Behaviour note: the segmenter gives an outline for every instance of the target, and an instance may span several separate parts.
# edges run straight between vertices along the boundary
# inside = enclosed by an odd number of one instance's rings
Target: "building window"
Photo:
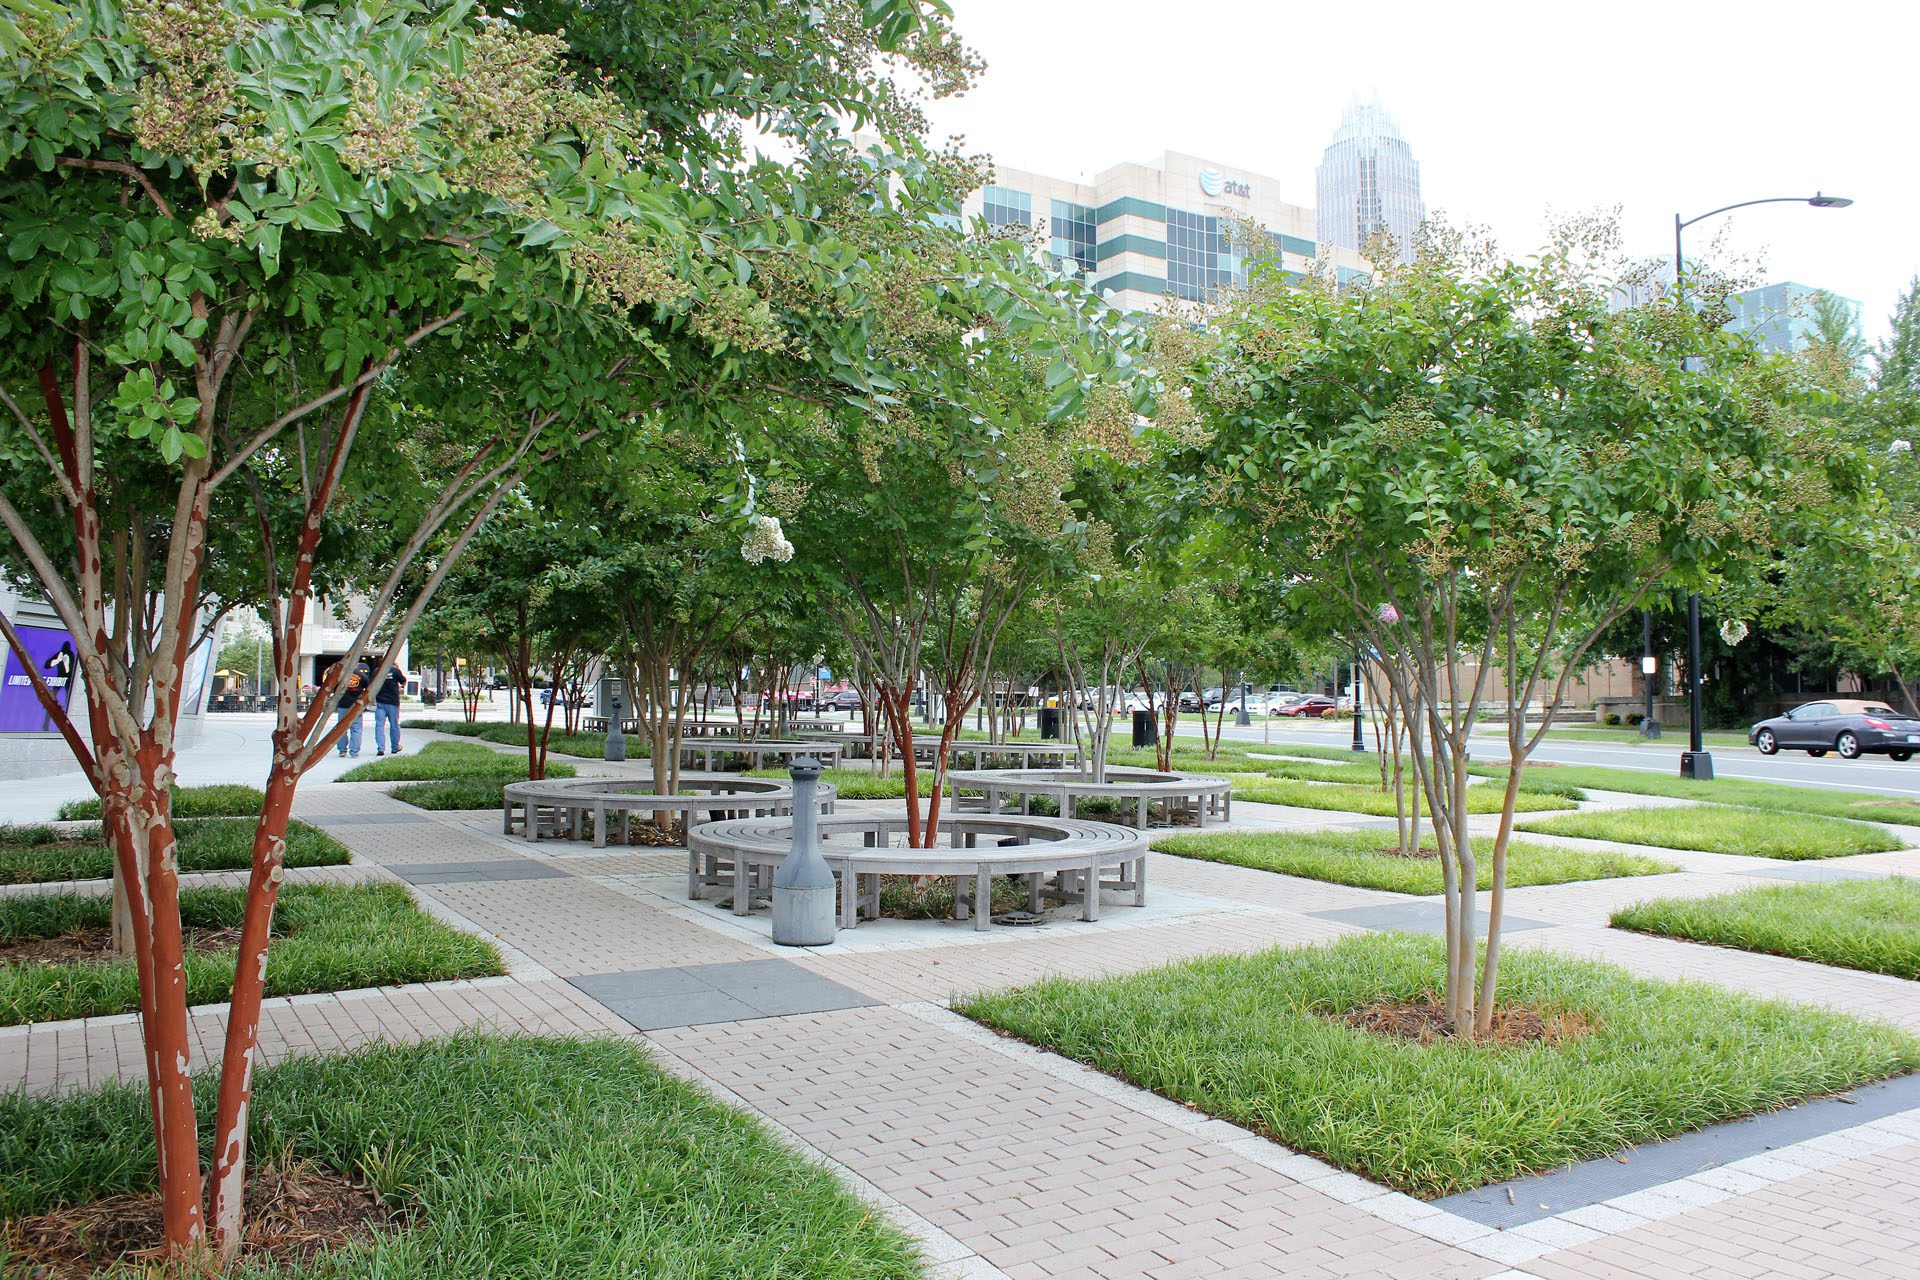
[[[993,186],[988,186],[983,189],[983,211],[988,224],[995,226],[1013,225],[1032,226],[1032,203],[1029,193]]]
[[[1056,266],[1082,274],[1090,273],[1095,267],[1097,238],[1095,212],[1091,207],[1054,199],[1051,208],[1051,250]]]
[[[1167,214],[1168,292],[1191,301],[1206,301],[1220,287],[1233,281],[1233,268],[1226,234],[1218,217],[1169,208]]]

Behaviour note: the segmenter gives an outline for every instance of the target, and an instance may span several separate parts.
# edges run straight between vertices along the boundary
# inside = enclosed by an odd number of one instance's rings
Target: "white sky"
[[[1761,256],[1766,281],[1792,279],[1861,300],[1868,340],[1882,336],[1896,297],[1920,266],[1920,146],[1912,61],[1920,42],[1920,7],[1911,0],[1610,0],[1456,0],[1282,3],[1234,0],[952,0],[958,31],[989,63],[981,85],[966,97],[930,105],[936,138],[955,133],[1007,166],[1072,177],[1176,149],[1276,177],[1285,201],[1312,206],[1314,169],[1349,99],[1378,95],[1415,151],[1428,210],[1491,228],[1509,253],[1523,257],[1538,246],[1548,214],[1620,205],[1630,252],[1671,255],[1672,218],[1752,198],[1829,192],[1857,200],[1845,211],[1781,204],[1740,211],[1687,230],[1689,257],[1705,252],[1723,220],[1732,252]]]

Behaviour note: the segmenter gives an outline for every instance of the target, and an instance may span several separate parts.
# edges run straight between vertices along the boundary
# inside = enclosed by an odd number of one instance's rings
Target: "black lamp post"
[[[1680,776],[1705,781],[1713,779],[1712,757],[1704,748],[1701,691],[1700,594],[1692,592],[1688,604],[1688,628],[1689,750],[1682,754]],[[1854,202],[1850,199],[1816,192],[1813,197],[1774,197],[1738,202],[1684,220],[1677,212],[1674,219],[1675,249],[1674,256],[1676,301],[1684,305],[1684,262],[1681,235],[1687,226],[1735,209],[1770,203],[1803,203],[1818,208],[1846,208]]]
[[[1353,673],[1354,707],[1353,731],[1351,749],[1355,752],[1362,752],[1366,750],[1363,733],[1362,690],[1362,652],[1356,651]]]
[[[1658,671],[1658,661],[1653,651],[1652,634],[1652,615],[1650,611],[1643,611],[1643,645],[1642,668],[1645,699],[1645,706],[1641,729],[1642,736],[1648,739],[1661,737],[1661,728],[1657,718],[1655,700],[1655,678]]]

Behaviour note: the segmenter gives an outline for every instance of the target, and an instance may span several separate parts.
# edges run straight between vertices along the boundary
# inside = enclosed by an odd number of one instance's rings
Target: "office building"
[[[1394,238],[1402,262],[1411,260],[1420,226],[1427,215],[1421,193],[1419,165],[1397,127],[1380,103],[1356,103],[1347,110],[1316,172],[1316,237],[1320,242],[1358,251],[1376,232],[1384,231]]]
[[[1731,330],[1751,335],[1756,344],[1766,350],[1786,353],[1803,348],[1817,331],[1815,294],[1824,291],[1790,280],[1733,294],[1727,301],[1734,316],[1728,326]],[[1861,331],[1862,303],[1824,290],[1845,309],[1855,334]]]
[[[1305,272],[1324,247],[1315,240],[1314,210],[1281,199],[1281,182],[1269,176],[1187,154],[1168,152],[1150,162],[1116,164],[1088,180],[1075,180],[998,167],[992,183],[970,196],[963,206],[964,217],[981,216],[990,224],[1041,228],[1051,263],[1086,278],[1095,291],[1122,310],[1153,310],[1173,299],[1204,302],[1220,287],[1246,281],[1247,246],[1236,243],[1232,231],[1237,218],[1264,228],[1286,271]],[[1352,249],[1333,249],[1326,254],[1342,279],[1365,273],[1368,264]]]

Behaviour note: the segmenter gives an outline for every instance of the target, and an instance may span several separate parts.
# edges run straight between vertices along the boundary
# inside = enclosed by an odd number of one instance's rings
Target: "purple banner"
[[[15,630],[41,677],[63,707],[67,706],[78,671],[75,649],[67,630],[17,626]],[[5,653],[4,680],[0,685],[0,732],[50,732],[55,730],[54,723],[39,699],[29,677],[11,646],[0,640]]]

